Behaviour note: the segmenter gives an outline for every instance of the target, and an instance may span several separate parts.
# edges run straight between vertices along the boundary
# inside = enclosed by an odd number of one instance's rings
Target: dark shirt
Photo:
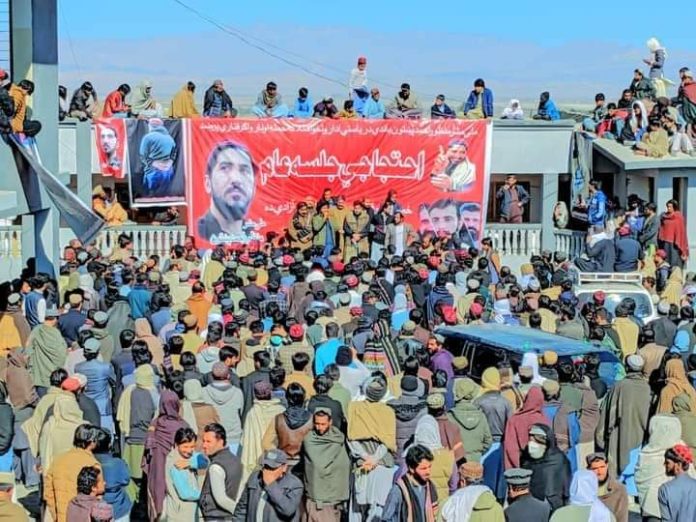
[[[60,316],[58,322],[58,328],[68,344],[69,345],[73,343],[77,340],[80,328],[85,324],[87,317],[80,311],[76,309],[70,309],[68,312]]]
[[[505,509],[504,513],[506,522],[548,522],[550,515],[550,507],[548,503],[537,499],[530,494],[527,494],[517,498]]]

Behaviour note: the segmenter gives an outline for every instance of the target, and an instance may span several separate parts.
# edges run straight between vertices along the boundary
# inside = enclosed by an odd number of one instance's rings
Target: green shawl
[[[673,399],[672,403],[675,416],[679,419],[682,427],[682,431],[681,438],[686,445],[690,447],[692,451],[696,451],[696,412],[691,411],[691,398],[686,394],[682,393]]]
[[[305,485],[308,498],[318,503],[327,503],[334,504],[346,501],[349,497],[349,480],[351,466],[345,444],[345,438],[338,428],[333,426],[323,435],[319,435],[313,430],[308,433],[303,442],[303,453],[305,468]]]
[[[43,324],[36,327],[32,332],[28,341],[28,352],[29,368],[32,379],[35,386],[50,387],[50,375],[54,370],[65,367],[67,355],[67,345],[58,328]]]

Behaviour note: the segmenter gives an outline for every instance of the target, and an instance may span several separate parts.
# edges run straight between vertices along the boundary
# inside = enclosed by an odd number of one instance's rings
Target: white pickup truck
[[[636,302],[635,316],[645,324],[658,317],[655,305],[650,294],[642,285],[642,275],[637,272],[629,273],[579,273],[575,292],[579,300],[578,310],[580,310],[586,302],[591,301],[593,294],[598,291],[605,292],[605,307],[613,316],[616,306],[624,299],[630,297]]]

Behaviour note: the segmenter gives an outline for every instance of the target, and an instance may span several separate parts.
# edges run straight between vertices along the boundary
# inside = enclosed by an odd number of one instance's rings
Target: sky
[[[210,19],[206,21],[173,0],[119,0],[114,7],[86,7],[86,0],[59,0],[60,78],[72,91],[84,79],[90,79],[103,92],[124,81],[134,84],[148,77],[163,97],[173,94],[188,78],[203,87],[221,76],[233,98],[253,98],[267,80],[276,80],[285,96],[293,96],[299,87],[306,84],[317,98],[325,94],[342,95],[348,74],[358,55],[367,55],[369,79],[391,97],[399,83],[408,80],[419,97],[429,98],[442,91],[461,101],[475,78],[483,76],[499,96],[534,100],[541,90],[550,90],[560,101],[592,100],[595,92],[605,90],[611,100],[630,82],[632,70],[647,56],[645,41],[654,35],[668,48],[667,76],[675,79],[678,68],[696,62],[691,29],[671,15],[663,35],[650,33],[657,17],[655,4],[640,0],[627,9],[623,2],[587,0],[580,2],[517,2],[497,0],[476,3],[450,0],[430,2],[379,0],[359,10],[344,1],[282,1],[180,0]],[[293,63],[284,63],[222,31],[217,23]],[[696,3],[686,2],[679,6],[679,19],[696,18]]]

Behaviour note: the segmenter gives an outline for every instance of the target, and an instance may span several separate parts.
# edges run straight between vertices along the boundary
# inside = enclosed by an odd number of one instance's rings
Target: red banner
[[[94,133],[95,137],[97,154],[100,168],[100,173],[105,176],[112,176],[120,179],[125,177],[127,170],[125,159],[127,140],[127,136],[124,119],[116,118],[106,118],[96,120]]]
[[[189,225],[201,246],[260,238],[270,231],[281,233],[289,226],[298,203],[304,201],[315,203],[330,189],[332,206],[341,195],[349,209],[357,199],[378,210],[392,189],[406,221],[420,232],[431,231],[439,235],[450,234],[458,236],[467,244],[475,243],[480,236],[485,214],[488,189],[491,127],[486,120],[318,120],[265,119],[246,120],[194,119],[190,121],[189,182],[188,193]]]

